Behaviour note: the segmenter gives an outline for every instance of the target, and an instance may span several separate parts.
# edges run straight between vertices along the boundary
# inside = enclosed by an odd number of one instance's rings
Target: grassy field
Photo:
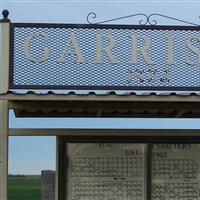
[[[41,179],[39,178],[31,178],[28,177],[24,178],[9,178],[8,181],[8,200],[41,200]]]

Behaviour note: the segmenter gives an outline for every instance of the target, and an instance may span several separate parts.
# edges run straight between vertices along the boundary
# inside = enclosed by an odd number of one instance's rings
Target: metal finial
[[[9,11],[5,9],[5,10],[2,11],[2,13],[3,17],[7,19],[9,14]]]
[[[5,9],[2,11],[3,18],[4,19],[0,20],[2,22],[10,22],[9,18],[8,20],[9,11]]]

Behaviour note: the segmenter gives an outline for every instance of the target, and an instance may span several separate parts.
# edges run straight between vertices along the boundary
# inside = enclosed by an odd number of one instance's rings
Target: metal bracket
[[[87,16],[87,22],[90,24],[104,24],[106,23],[120,20],[135,17],[140,17],[144,18],[139,20],[139,25],[157,25],[158,23],[155,17],[166,18],[175,21],[183,23],[190,25],[196,26],[200,26],[200,24],[195,24],[197,23],[190,22],[180,19],[173,17],[171,17],[166,15],[160,14],[155,13],[148,15],[141,13],[134,14],[121,17],[119,17],[107,20],[95,22],[91,22],[93,21],[90,19],[95,19],[97,18],[97,14],[94,12],[90,12]]]

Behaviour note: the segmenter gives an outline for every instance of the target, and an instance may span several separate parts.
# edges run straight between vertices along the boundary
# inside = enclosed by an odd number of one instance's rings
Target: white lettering
[[[71,35],[68,39],[68,41],[66,47],[64,49],[62,54],[58,60],[59,63],[65,63],[65,56],[69,54],[70,55],[75,55],[77,56],[77,60],[76,63],[85,63],[85,60],[81,52],[80,47],[75,36],[73,35]],[[74,51],[69,50],[69,45],[72,45],[74,49]]]
[[[102,52],[105,52],[107,55],[109,59],[112,63],[112,64],[116,64],[119,62],[113,57],[111,49],[112,50],[115,46],[115,41],[112,36],[105,36],[97,35],[96,37],[97,41],[96,52],[96,64],[101,64],[102,62],[102,55],[101,57]],[[103,48],[101,44],[102,39],[108,39],[109,41],[109,45],[107,47]]]
[[[194,41],[195,40],[198,42],[200,42],[200,37],[190,37],[189,39],[188,37],[187,43],[187,47],[194,53],[198,56],[198,58],[197,62],[194,62],[188,59],[187,58],[185,62],[190,65],[200,64],[200,49],[198,49],[191,44],[193,43],[192,40]]]
[[[36,58],[32,56],[29,49],[30,45],[30,44],[34,38],[34,37],[43,36],[45,41],[48,41],[48,37],[47,34],[43,33],[33,33],[25,39],[24,46],[24,53],[27,58],[31,61],[35,63],[40,63],[45,61],[48,60],[49,56],[50,49],[46,48],[48,47],[43,48],[44,54],[45,55],[41,58]]]
[[[153,64],[148,54],[147,55],[147,50],[148,50],[151,44],[151,42],[149,38],[145,36],[137,36],[131,35],[132,43],[132,58],[131,63],[133,64],[137,64],[137,54],[138,52],[141,53],[147,65],[148,64]],[[142,39],[143,40],[145,45],[144,46],[143,48],[139,48],[137,47],[137,43],[138,39]]]
[[[174,36],[168,36],[167,39],[168,43],[167,44],[167,50],[168,54],[167,52],[168,57],[167,60],[167,64],[170,65],[175,64],[175,62],[173,56],[173,50]]]

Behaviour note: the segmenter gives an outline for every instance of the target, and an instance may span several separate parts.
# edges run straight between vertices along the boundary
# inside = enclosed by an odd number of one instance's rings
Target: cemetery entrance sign
[[[200,41],[199,30],[199,26],[160,26],[144,25],[136,26],[129,25],[65,24],[23,24],[13,23],[11,26],[11,41],[10,88],[17,89],[89,89],[97,90],[101,89],[108,90],[199,90],[200,80],[200,50],[199,45]]]
[[[175,200],[181,198],[185,200],[200,200],[200,162],[199,158],[200,146],[200,133],[198,129],[155,129],[115,128],[75,129],[57,127],[57,128],[42,128],[35,124],[34,128],[9,128],[9,110],[13,110],[16,117],[40,117],[41,122],[44,118],[57,117],[61,118],[73,117],[78,119],[86,117],[97,118],[132,118],[136,117],[151,118],[200,118],[200,26],[176,26],[142,25],[112,25],[90,24],[65,24],[11,23],[8,17],[8,11],[3,10],[3,18],[0,22],[0,199],[7,200],[8,160],[8,136],[40,135],[53,136],[57,137],[56,185],[55,200],[86,200],[90,199],[117,200]],[[149,15],[147,22],[151,19]]]

